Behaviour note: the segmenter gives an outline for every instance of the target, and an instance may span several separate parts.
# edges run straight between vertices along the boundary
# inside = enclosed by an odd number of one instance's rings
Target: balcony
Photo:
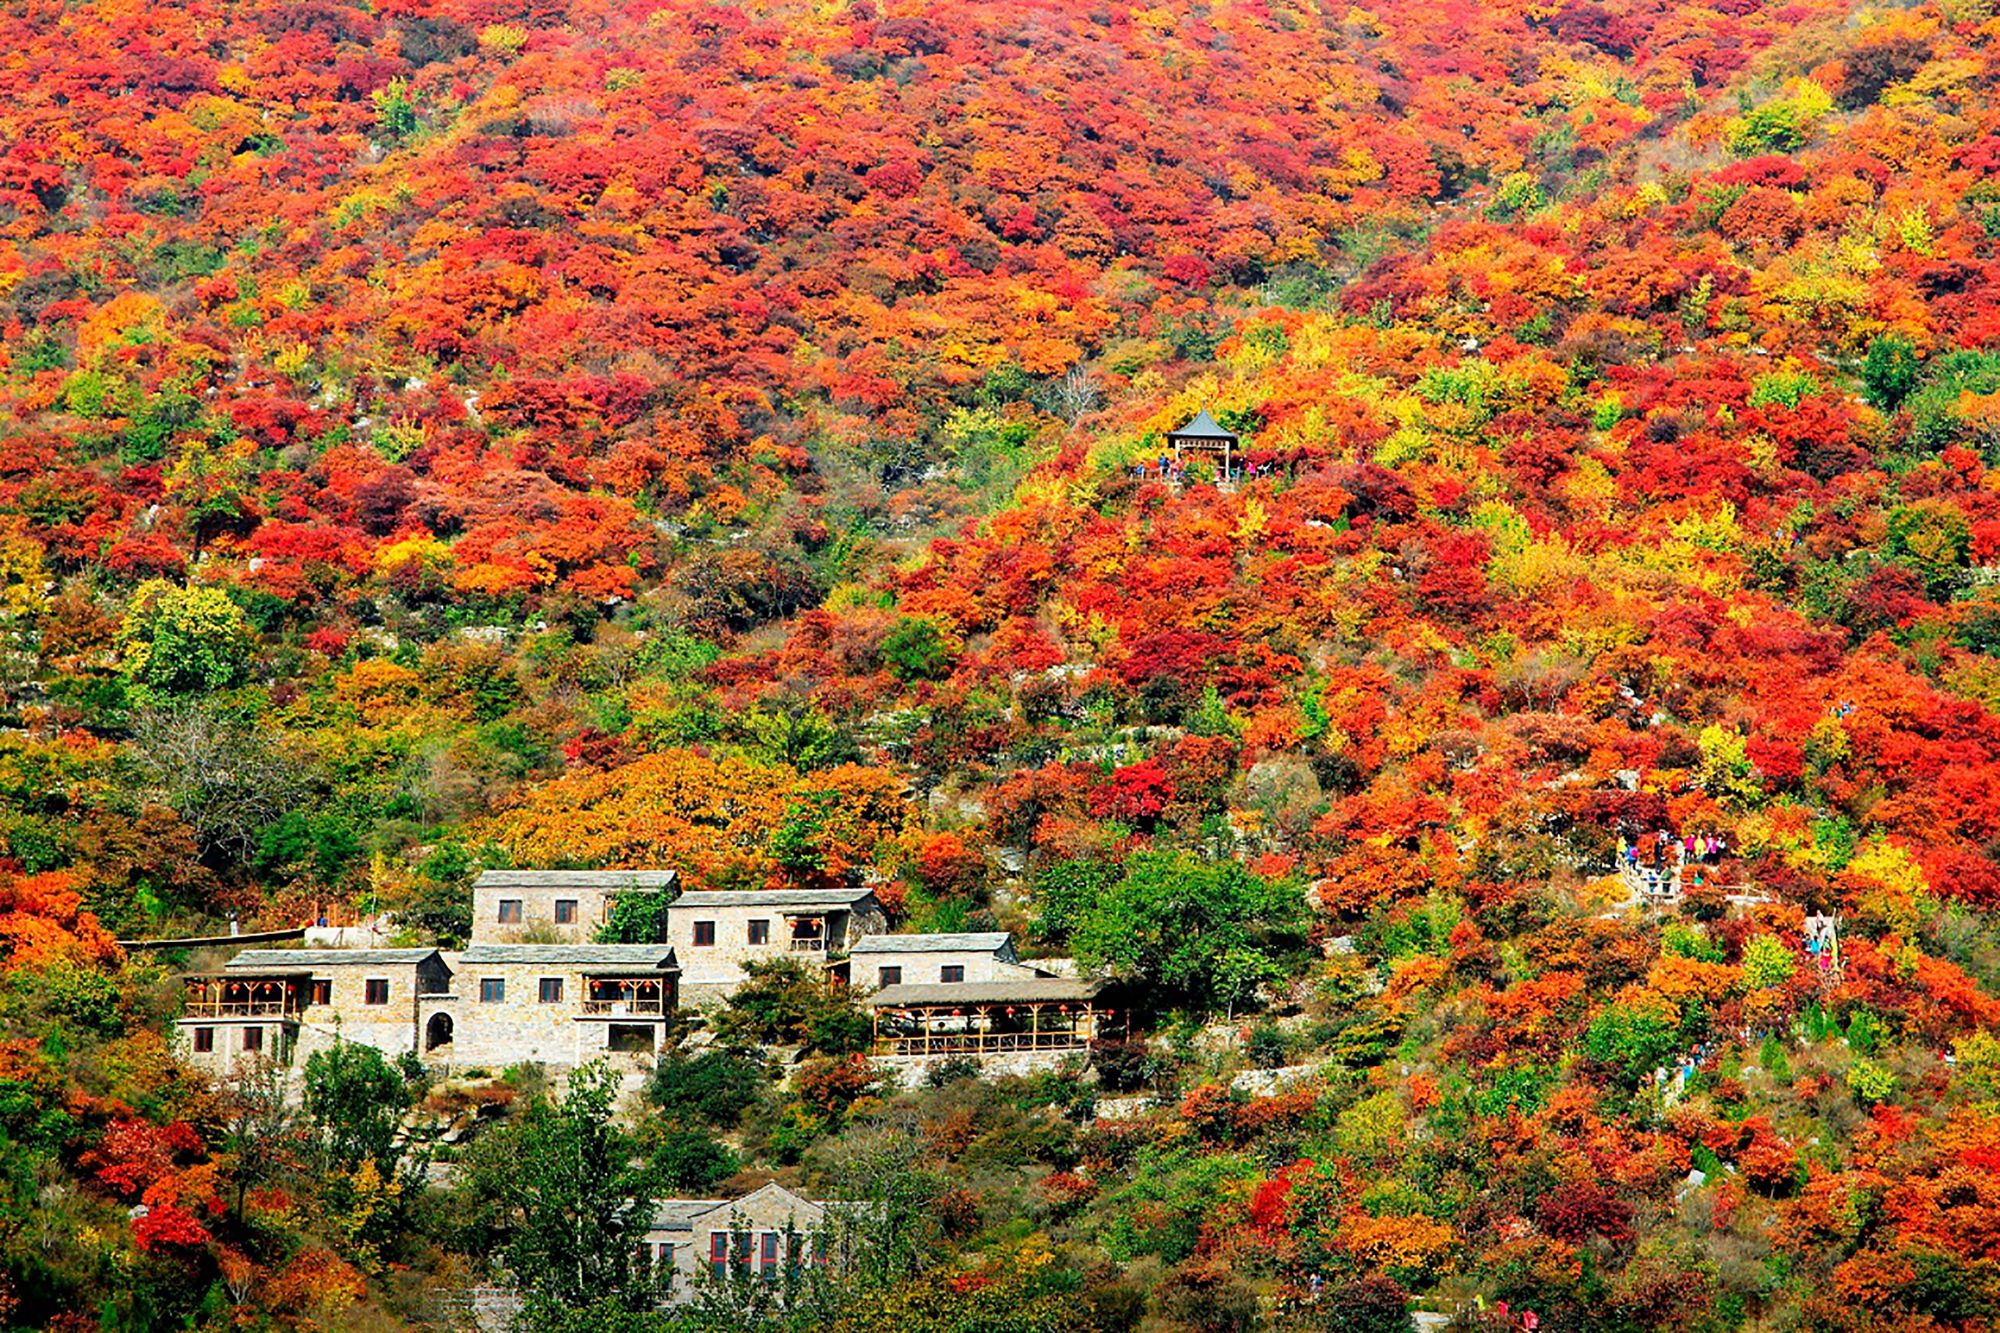
[[[827,946],[827,941],[822,937],[794,937],[789,942],[789,951],[797,953],[825,953]]]
[[[663,999],[655,997],[629,999],[587,998],[582,1001],[580,1012],[582,1017],[626,1018],[633,1017],[657,1019],[668,1013],[668,1005]]]
[[[183,1012],[183,1019],[259,1018],[276,1018],[296,1021],[300,1011],[298,1005],[290,999],[204,1000],[189,998]]]

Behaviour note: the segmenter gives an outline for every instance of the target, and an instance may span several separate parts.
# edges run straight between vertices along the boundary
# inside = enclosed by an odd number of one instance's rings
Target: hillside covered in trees
[[[627,1194],[726,1191],[771,1179],[884,1209],[866,1269],[793,1293],[733,1292],[667,1317],[617,1263],[535,1316],[552,1328],[1153,1331],[1402,1330],[1415,1309],[1484,1330],[2000,1328],[2000,15],[1987,0],[1876,7],[1825,0],[1375,0],[1373,4],[630,0],[19,0],[0,17],[0,1327],[88,1330],[456,1327],[466,1289],[550,1260],[505,1182],[566,1133],[591,1138]],[[506,867],[675,867],[691,889],[872,885],[905,930],[1002,930],[1135,984],[1149,1005],[1079,1080],[945,1077],[900,1093],[875,1078],[839,998],[775,972],[658,1070],[634,1116],[596,1125],[534,1068],[447,1087],[393,1066],[319,1068],[303,1108],[179,1064],[167,1040],[187,955],[116,942],[390,914],[404,943],[462,943],[477,871]],[[1205,408],[1242,440],[1248,475],[1161,477],[1165,434]],[[1636,900],[1651,865],[1680,876],[1677,903]],[[1838,964],[1807,925],[1838,917]]]

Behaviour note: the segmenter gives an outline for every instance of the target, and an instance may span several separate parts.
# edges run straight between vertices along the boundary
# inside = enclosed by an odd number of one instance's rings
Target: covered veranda
[[[915,1057],[1078,1051],[1088,1051],[1117,1015],[1099,1004],[1102,982],[1072,978],[1042,977],[1000,982],[888,985],[863,1000],[872,1009],[876,1055]]]

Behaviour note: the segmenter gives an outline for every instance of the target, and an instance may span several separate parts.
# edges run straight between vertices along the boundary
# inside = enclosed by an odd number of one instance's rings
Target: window
[[[193,1034],[193,1049],[200,1054],[214,1051],[214,1029],[210,1027],[196,1027]]]
[[[695,921],[693,925],[693,944],[697,947],[712,947],[715,942],[715,921]]]
[[[258,1052],[262,1050],[264,1045],[264,1029],[258,1025],[243,1029],[242,1049],[247,1052]]]
[[[503,899],[498,902],[498,922],[502,924],[519,924],[522,920],[522,900],[513,900]]]
[[[331,979],[316,979],[311,982],[310,997],[310,1003],[317,1005],[325,1005],[331,1003]]]
[[[747,1273],[750,1267],[752,1255],[752,1235],[748,1230],[732,1233],[732,1241],[731,1262],[737,1271]]]
[[[779,1233],[772,1231],[761,1232],[758,1261],[763,1279],[767,1282],[774,1282],[778,1275],[779,1245]]]
[[[878,987],[886,987],[901,984],[902,980],[902,968],[898,966],[887,966],[879,968],[878,981]]]
[[[728,1232],[711,1232],[709,1238],[709,1263],[712,1274],[719,1279],[726,1279],[728,1272]]]
[[[365,988],[364,1003],[372,1006],[387,1005],[389,997],[389,980],[381,978],[370,978],[365,981]]]
[[[940,983],[945,984],[960,983],[964,982],[964,967],[960,965],[945,965],[940,968]]]
[[[768,945],[770,938],[770,923],[768,919],[752,920],[747,923],[747,944],[754,946]]]
[[[557,899],[554,904],[555,923],[560,924],[574,924],[577,920],[577,912],[578,904],[577,900],[567,900]]]
[[[539,983],[539,1001],[544,1004],[560,1003],[563,998],[563,980],[559,978],[540,978]]]
[[[497,1003],[505,1000],[505,982],[503,978],[482,978],[480,981],[479,996],[482,1003]]]

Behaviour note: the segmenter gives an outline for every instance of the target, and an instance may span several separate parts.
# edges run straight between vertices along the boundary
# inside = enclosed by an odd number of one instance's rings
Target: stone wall
[[[828,937],[825,950],[792,950],[787,912],[780,904],[728,905],[669,909],[669,939],[680,967],[683,1003],[704,1004],[724,999],[745,978],[744,963],[756,960],[793,956],[818,967],[833,953],[842,952],[864,935],[885,929],[886,919],[872,899],[862,899],[853,910],[833,909],[826,911]],[[712,922],[715,929],[713,945],[696,945],[694,926],[699,922]],[[768,932],[766,944],[750,944],[750,923],[765,922]]]
[[[565,886],[474,885],[472,943],[511,943],[534,942],[588,943],[595,941],[598,929],[607,918],[607,901],[631,890],[627,887],[601,888]],[[521,902],[521,919],[517,924],[499,921],[499,904],[504,900]],[[575,920],[567,924],[556,923],[556,901],[575,903]]]

